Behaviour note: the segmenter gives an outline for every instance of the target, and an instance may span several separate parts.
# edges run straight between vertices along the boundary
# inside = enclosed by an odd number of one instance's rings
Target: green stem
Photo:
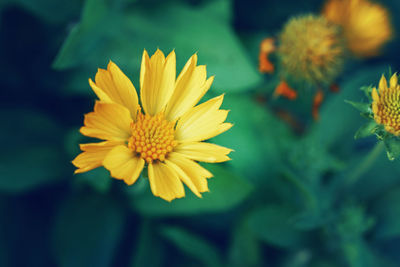
[[[373,164],[376,160],[379,155],[380,155],[384,148],[384,144],[382,141],[378,141],[376,145],[374,147],[364,158],[358,165],[349,175],[347,179],[346,178],[348,186],[354,185],[361,177]]]

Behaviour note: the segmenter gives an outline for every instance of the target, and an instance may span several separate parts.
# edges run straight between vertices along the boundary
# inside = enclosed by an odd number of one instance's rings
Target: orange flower
[[[276,96],[280,96],[281,95],[291,100],[293,100],[297,98],[297,92],[288,85],[287,82],[282,80],[276,88],[274,92],[275,97]]]
[[[392,36],[392,27],[389,18],[388,12],[383,6],[366,0],[330,0],[325,5],[322,14],[330,21],[341,26],[342,26],[344,35],[349,50],[355,55],[361,57],[368,57],[377,55],[380,49]]]
[[[274,71],[274,66],[269,59],[268,56],[276,50],[276,48],[274,42],[275,42],[274,38],[267,38],[262,41],[260,45],[259,62],[259,71],[263,73],[273,73]]]

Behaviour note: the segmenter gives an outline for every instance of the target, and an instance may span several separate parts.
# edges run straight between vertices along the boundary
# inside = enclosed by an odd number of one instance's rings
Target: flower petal
[[[163,163],[159,162],[157,163],[148,165],[148,173],[151,189],[154,195],[168,201],[171,201],[176,198],[181,198],[185,196],[184,188],[182,183],[180,179],[178,178],[178,174],[170,167]]]
[[[162,111],[168,102],[174,90],[176,75],[176,58],[174,50],[165,59],[164,55],[158,48],[154,55],[149,59],[147,51],[144,51],[142,61],[140,78],[141,88],[141,100],[143,108],[146,114],[154,115]]]
[[[102,162],[106,156],[114,147],[122,144],[122,141],[103,141],[105,142],[95,143],[81,144],[80,147],[83,152],[76,157],[72,162],[78,169],[75,170],[75,173],[81,173],[89,171],[102,165]]]
[[[380,99],[377,91],[376,88],[373,88],[372,93],[372,97],[373,101],[379,103],[379,101]]]
[[[395,88],[397,87],[398,82],[398,78],[396,73],[394,74],[393,74],[390,80],[390,87],[394,89]]]
[[[232,150],[215,144],[202,142],[185,142],[180,144],[173,150],[185,156],[190,159],[198,161],[214,163],[227,161],[231,159],[227,156]]]
[[[222,95],[209,100],[197,106],[192,108],[181,117],[178,122],[176,127],[175,138],[176,140],[188,142],[191,141],[200,141],[208,139],[213,137],[227,130],[233,126],[229,123],[223,123],[225,120],[229,111],[219,109],[222,103],[223,99],[223,95]]]
[[[94,109],[94,112],[89,113],[85,115],[84,124],[85,126],[81,127],[80,132],[84,135],[101,139],[108,140],[117,140],[124,141],[129,138],[131,133],[130,124],[132,120],[130,113],[127,108],[115,103],[96,102]]]
[[[168,160],[165,161],[165,162],[167,166],[168,166],[176,172],[180,180],[197,196],[201,198],[202,197],[200,193],[194,184],[189,176],[178,166],[174,163]]]
[[[111,101],[124,106],[130,111],[132,118],[135,118],[138,108],[139,109],[137,92],[132,83],[126,75],[121,71],[117,65],[110,61],[107,67],[107,70],[102,69],[98,69],[95,79],[95,84],[92,80],[88,80],[93,90],[99,98],[101,100],[105,102],[109,102]]]
[[[384,91],[385,90],[387,90],[387,81],[385,77],[384,76],[383,74],[382,76],[379,83],[379,91],[380,93]]]
[[[167,161],[174,164],[182,170],[187,176],[183,176],[180,172],[179,175],[183,182],[196,194],[196,191],[192,189],[194,184],[195,189],[200,193],[209,191],[208,186],[207,178],[211,178],[213,175],[207,170],[194,161],[187,158],[183,155],[179,153],[173,152],[168,155]]]
[[[174,121],[195,105],[203,96],[209,89],[215,77],[211,77],[207,81],[206,66],[202,65],[200,66],[196,66],[197,60],[197,56],[195,53],[188,61],[180,74],[177,79],[174,92],[167,106],[166,111],[166,118],[170,121]]]
[[[136,156],[133,151],[128,148],[124,145],[119,145],[112,149],[107,155],[103,162],[105,168],[109,170],[111,174],[111,176],[115,178],[124,180],[126,184],[131,185],[135,183],[143,169],[145,163],[143,159]]]

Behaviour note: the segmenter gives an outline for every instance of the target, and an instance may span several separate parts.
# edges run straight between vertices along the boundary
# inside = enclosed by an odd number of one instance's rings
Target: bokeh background
[[[349,61],[338,81],[341,92],[327,95],[321,107],[320,121],[314,121],[311,116],[312,91],[302,91],[297,101],[271,98],[271,94],[278,81],[274,75],[262,75],[257,71],[259,43],[263,38],[276,36],[289,17],[306,13],[319,13],[325,1],[320,0],[291,1],[221,0],[115,0],[1,0],[0,5],[0,123],[0,266],[249,266],[318,267],[352,266],[357,267],[400,266],[400,161],[389,161],[383,151],[355,183],[346,183],[347,179],[365,158],[377,141],[374,137],[354,140],[354,132],[366,121],[344,99],[360,101],[364,98],[359,86],[377,84],[379,77],[391,67],[394,72],[400,70],[399,41],[396,37],[400,24],[400,2],[396,0],[378,1],[390,10],[396,35],[378,58]],[[209,181],[210,192],[198,199],[187,189],[187,197],[169,203],[151,195],[146,178],[130,187],[110,177],[102,167],[85,174],[73,175],[74,167],[70,162],[79,152],[78,144],[82,139],[78,131],[84,115],[92,110],[95,98],[88,85],[88,77],[94,77],[98,67],[105,68],[110,59],[117,63],[138,89],[140,60],[144,48],[153,53],[157,47],[165,52],[176,51],[178,71],[193,53],[197,52],[200,64],[207,64],[208,75],[217,75],[208,97],[226,92],[224,108],[231,110],[228,121],[235,124],[233,128],[212,141],[236,150],[231,154],[233,160],[227,163],[207,166],[216,176]]]

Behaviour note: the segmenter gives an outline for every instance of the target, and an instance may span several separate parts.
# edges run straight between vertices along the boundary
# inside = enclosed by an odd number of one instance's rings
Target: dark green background
[[[344,99],[359,101],[364,99],[359,86],[377,84],[379,77],[391,67],[394,72],[400,70],[399,40],[395,38],[389,43],[381,56],[367,60],[349,60],[338,82],[342,92],[338,94],[327,94],[318,123],[312,120],[310,107],[313,91],[302,91],[297,102],[270,98],[278,78],[273,75],[260,75],[257,70],[258,45],[263,38],[276,35],[290,16],[319,11],[324,1],[190,0],[119,0],[115,1],[97,0],[2,0],[0,4],[0,54],[1,70],[0,123],[0,266],[252,266],[317,267],[352,266],[356,267],[400,266],[400,164],[398,160],[390,162],[383,151],[356,184],[349,186],[346,179],[377,143],[375,137],[353,140],[354,132],[366,121]],[[77,131],[83,122],[83,114],[91,111],[95,98],[88,85],[88,78],[94,76],[98,67],[105,68],[110,59],[117,63],[138,88],[140,59],[144,48],[153,53],[157,47],[168,53],[174,48],[177,55],[178,71],[193,53],[198,52],[199,64],[206,64],[209,75],[217,75],[208,97],[226,92],[224,108],[231,110],[228,120],[236,125],[213,141],[236,150],[231,155],[233,160],[224,164],[206,165],[216,177],[209,181],[210,192],[198,199],[187,189],[187,197],[169,203],[152,196],[145,178],[130,187],[109,177],[107,172],[101,168],[88,173],[74,176],[71,161],[79,152],[78,144],[84,140]],[[396,33],[400,22],[400,1],[380,1],[389,8]],[[288,110],[299,123],[294,129],[276,115],[282,110]]]

